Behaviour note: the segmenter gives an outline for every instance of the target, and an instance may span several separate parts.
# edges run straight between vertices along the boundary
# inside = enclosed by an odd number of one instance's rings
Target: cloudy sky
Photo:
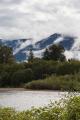
[[[35,40],[39,40],[48,36],[56,32],[62,33],[65,34],[69,34],[79,36],[80,34],[80,0],[0,0],[0,38],[6,39],[23,38],[32,38]]]

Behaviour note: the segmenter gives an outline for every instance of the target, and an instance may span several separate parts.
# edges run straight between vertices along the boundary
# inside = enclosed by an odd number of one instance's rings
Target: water
[[[46,91],[18,91],[14,90],[12,91],[0,92],[0,106],[3,107],[11,107],[16,109],[17,110],[21,110],[19,111],[30,109],[34,106],[35,107],[45,106],[49,104],[51,100],[52,101],[56,101],[57,99],[57,101],[65,96],[65,94],[69,94],[68,93],[60,92]]]

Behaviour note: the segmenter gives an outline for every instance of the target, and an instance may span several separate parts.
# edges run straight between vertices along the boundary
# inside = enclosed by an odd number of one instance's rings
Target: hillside
[[[32,49],[35,56],[36,57],[41,57],[45,49],[46,48],[53,44],[60,44],[64,46],[65,50],[65,54],[68,60],[68,58],[71,58],[80,59],[79,53],[80,49],[79,45],[80,47],[79,39],[78,41],[77,37],[70,36],[66,35],[62,35],[58,33],[56,33],[52,35],[47,38],[41,40],[37,42],[36,42],[33,44],[31,39],[23,39],[9,40],[5,40],[1,39],[0,42],[0,44],[5,45],[6,45],[13,48],[13,53],[17,61],[24,61],[28,59],[29,50]]]

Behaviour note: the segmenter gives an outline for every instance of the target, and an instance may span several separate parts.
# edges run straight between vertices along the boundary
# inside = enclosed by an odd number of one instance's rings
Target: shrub
[[[78,97],[74,97],[69,100],[67,104],[67,107],[66,112],[67,110],[66,115],[66,120],[80,120],[80,96]]]
[[[0,111],[0,120],[14,120],[16,115],[15,111],[11,108],[1,108]]]
[[[59,90],[74,91],[80,91],[80,78],[79,80],[80,77],[77,77],[80,75],[78,74],[74,75],[70,75],[60,76],[52,76],[45,79],[36,81],[37,80],[27,83],[29,84],[25,84],[25,88],[30,89],[44,89],[55,90]]]

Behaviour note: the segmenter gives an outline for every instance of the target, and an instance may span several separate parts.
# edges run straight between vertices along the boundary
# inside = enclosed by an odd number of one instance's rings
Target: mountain
[[[41,57],[45,49],[46,48],[53,44],[59,44],[63,45],[65,49],[65,53],[64,54],[66,55],[67,59],[70,58],[80,59],[79,50],[80,52],[80,44],[77,43],[79,42],[75,43],[77,42],[75,41],[79,41],[77,37],[70,36],[66,35],[58,34],[60,33],[56,33],[52,35],[47,38],[41,40],[33,44],[32,43],[32,39],[24,39],[8,40],[4,40],[0,39],[0,44],[5,45],[6,45],[13,48],[13,53],[17,61],[24,61],[28,59],[28,57],[30,49],[32,49],[34,53],[35,56],[37,57]],[[78,48],[77,46],[78,44]]]

